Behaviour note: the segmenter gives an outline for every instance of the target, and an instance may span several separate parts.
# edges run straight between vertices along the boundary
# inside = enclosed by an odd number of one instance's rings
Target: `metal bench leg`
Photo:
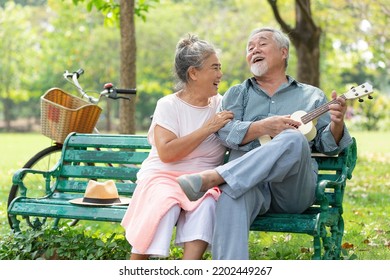
[[[52,229],[57,230],[58,230],[58,226],[60,219],[61,218],[55,218],[54,221],[52,228]]]
[[[321,258],[321,240],[320,236],[316,235],[315,235],[313,239],[313,243],[314,253],[312,257],[313,260],[320,260]]]
[[[21,232],[20,227],[20,222],[16,217],[16,215],[9,215],[9,217],[11,221],[12,225],[11,226],[14,232]]]
[[[324,255],[323,253],[322,259],[329,260],[336,260],[340,259],[341,247],[341,242],[343,234],[343,221],[341,217],[338,224],[330,227],[330,234],[326,231],[326,227],[324,225],[324,233],[322,238],[324,250]]]

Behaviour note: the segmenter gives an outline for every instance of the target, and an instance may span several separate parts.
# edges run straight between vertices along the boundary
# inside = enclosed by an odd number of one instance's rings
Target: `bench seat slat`
[[[72,204],[63,200],[52,198],[54,199],[44,199],[40,200],[36,199],[20,199],[13,202],[12,209],[10,209],[9,214],[44,217],[88,220],[105,221],[120,222],[128,206],[111,206],[103,207],[81,206]]]
[[[288,214],[282,215],[280,214],[276,215],[268,214],[263,216],[258,216],[252,224],[251,226],[251,230],[258,231],[286,232],[299,233],[304,233],[312,235],[316,233],[318,221],[318,214]]]

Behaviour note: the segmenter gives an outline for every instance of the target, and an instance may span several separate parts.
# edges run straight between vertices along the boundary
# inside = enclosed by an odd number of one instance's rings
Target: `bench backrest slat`
[[[96,134],[90,134],[86,135],[80,134],[74,134],[63,144],[69,147],[77,147],[84,148],[82,147],[101,148],[107,147],[112,148],[119,148],[140,149],[150,149],[150,145],[148,142],[146,137],[141,135],[122,135]]]
[[[61,171],[59,174],[60,177],[77,178],[88,178],[107,179],[130,180],[134,180],[139,169],[131,167],[123,166],[117,166],[113,167],[107,166],[91,166],[79,165],[75,166],[69,165],[63,165]]]
[[[74,193],[84,193],[86,189],[89,179],[67,180],[58,179],[57,186],[56,190],[59,192]],[[119,195],[123,195],[130,196],[132,195],[135,189],[136,185],[137,184],[132,181],[125,182],[121,181],[116,181],[116,185]]]
[[[148,157],[148,152],[144,151],[134,151],[112,150],[78,150],[70,149],[65,151],[64,158],[64,162],[89,163],[107,163],[130,164],[140,164]]]
[[[314,157],[319,165],[319,169],[322,170],[327,171],[325,170],[337,171],[341,171],[344,165],[344,163],[345,159],[343,155],[336,157],[326,157],[328,158],[320,157]]]

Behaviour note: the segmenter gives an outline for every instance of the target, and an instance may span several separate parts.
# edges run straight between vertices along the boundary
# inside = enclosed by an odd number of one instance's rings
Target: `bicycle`
[[[51,98],[54,98],[54,104],[58,102],[56,94],[61,94],[71,102],[79,102],[84,101],[81,107],[73,110],[68,109],[71,113],[80,112],[82,108],[92,108],[93,114],[93,120],[89,114],[81,114],[79,121],[84,128],[80,130],[76,129],[69,132],[99,133],[96,124],[102,110],[98,105],[102,98],[108,98],[116,100],[121,99],[130,100],[130,98],[121,95],[136,94],[136,89],[121,89],[117,88],[111,83],[107,83],[103,86],[103,90],[99,94],[98,98],[92,96],[87,93],[80,84],[78,79],[85,72],[81,68],[73,72],[66,70],[63,74],[64,79],[75,87],[81,96],[81,98],[75,96],[67,93],[58,88],[53,88],[47,91],[41,98],[41,119],[42,133],[52,139],[52,144],[37,153],[33,156],[24,164],[22,168],[27,168],[47,171],[55,167],[60,158],[63,141],[68,133],[67,131],[61,131],[61,133],[44,130],[43,125],[49,118],[59,118],[57,108],[52,106],[51,111],[43,113],[44,109],[44,98],[50,94]],[[44,186],[45,184],[41,176],[30,174],[23,180],[28,180],[33,185],[38,187],[31,196],[42,197],[46,191]],[[13,199],[17,197],[19,193],[19,189],[18,185],[12,184],[8,198],[7,207],[9,206]],[[27,223],[31,226],[31,222],[27,216],[26,219]],[[63,111],[69,104],[60,107]],[[86,129],[85,122],[89,122]],[[8,216],[8,221],[11,226],[11,222]],[[91,110],[87,110],[87,113],[91,113]],[[92,105],[91,107],[87,105]]]

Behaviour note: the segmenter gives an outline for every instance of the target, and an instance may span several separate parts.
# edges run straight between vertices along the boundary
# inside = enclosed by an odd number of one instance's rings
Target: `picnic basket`
[[[52,88],[45,93],[41,98],[41,133],[59,143],[63,143],[68,134],[72,132],[91,133],[95,126],[102,110],[99,106],[90,103],[78,97],[63,91],[62,89],[56,88]]]

